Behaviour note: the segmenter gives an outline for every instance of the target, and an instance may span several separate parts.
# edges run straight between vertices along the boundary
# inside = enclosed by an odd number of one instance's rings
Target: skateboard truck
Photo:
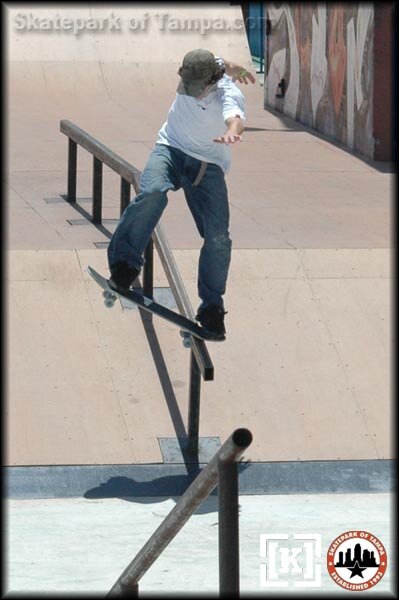
[[[104,290],[103,293],[104,301],[104,305],[108,308],[112,308],[117,300],[118,299],[111,291]],[[192,347],[192,335],[184,330],[180,330],[180,335],[183,340],[183,346],[188,349]]]
[[[192,335],[187,332],[183,331],[185,330],[180,330],[180,335],[183,339],[183,346],[188,349],[192,347]]]
[[[112,308],[114,305],[117,299],[117,297],[109,291],[104,290],[103,293],[104,301],[104,305],[108,308]]]

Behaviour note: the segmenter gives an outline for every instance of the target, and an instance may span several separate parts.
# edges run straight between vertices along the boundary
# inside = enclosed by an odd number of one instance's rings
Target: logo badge
[[[337,585],[349,591],[363,591],[374,587],[381,579],[385,573],[387,566],[387,558],[386,551],[381,541],[369,532],[361,531],[350,531],[342,534],[335,539],[331,544],[327,553],[327,568],[330,575]]]
[[[290,584],[295,588],[308,588],[321,587],[321,564],[316,564],[316,560],[321,558],[321,536],[317,534],[296,534],[292,536],[285,534],[260,534],[260,557],[265,561],[260,566],[260,587],[288,588]]]

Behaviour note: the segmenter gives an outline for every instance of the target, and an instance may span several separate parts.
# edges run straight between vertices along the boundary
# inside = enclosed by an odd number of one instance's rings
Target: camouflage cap
[[[205,89],[209,85],[216,68],[215,57],[210,51],[201,49],[189,51],[185,56],[181,67],[179,73],[181,80],[177,89],[178,93],[196,97],[200,96]]]

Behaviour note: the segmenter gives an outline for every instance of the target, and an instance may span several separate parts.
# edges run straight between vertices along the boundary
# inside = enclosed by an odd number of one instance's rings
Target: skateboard
[[[150,313],[158,316],[172,323],[180,328],[180,334],[183,339],[183,346],[189,349],[192,345],[192,336],[205,341],[224,341],[224,339],[217,338],[190,319],[154,301],[131,289],[126,294],[122,294],[110,287],[108,280],[101,275],[97,271],[88,265],[87,271],[96,282],[103,290],[104,303],[107,308],[112,308],[117,299],[124,299],[129,303],[142,309]]]

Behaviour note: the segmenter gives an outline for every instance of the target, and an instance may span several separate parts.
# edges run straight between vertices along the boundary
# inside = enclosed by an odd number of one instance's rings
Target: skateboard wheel
[[[107,308],[112,308],[114,305],[115,301],[115,297],[111,295],[107,295],[106,297],[105,295],[105,299],[104,303]]]
[[[186,335],[183,339],[183,346],[186,348],[191,348],[192,346],[192,341],[191,337],[187,336]]]
[[[183,346],[186,348],[191,348],[192,344],[192,342],[191,335],[187,332],[183,330],[180,330],[179,332],[181,337],[183,338]]]

